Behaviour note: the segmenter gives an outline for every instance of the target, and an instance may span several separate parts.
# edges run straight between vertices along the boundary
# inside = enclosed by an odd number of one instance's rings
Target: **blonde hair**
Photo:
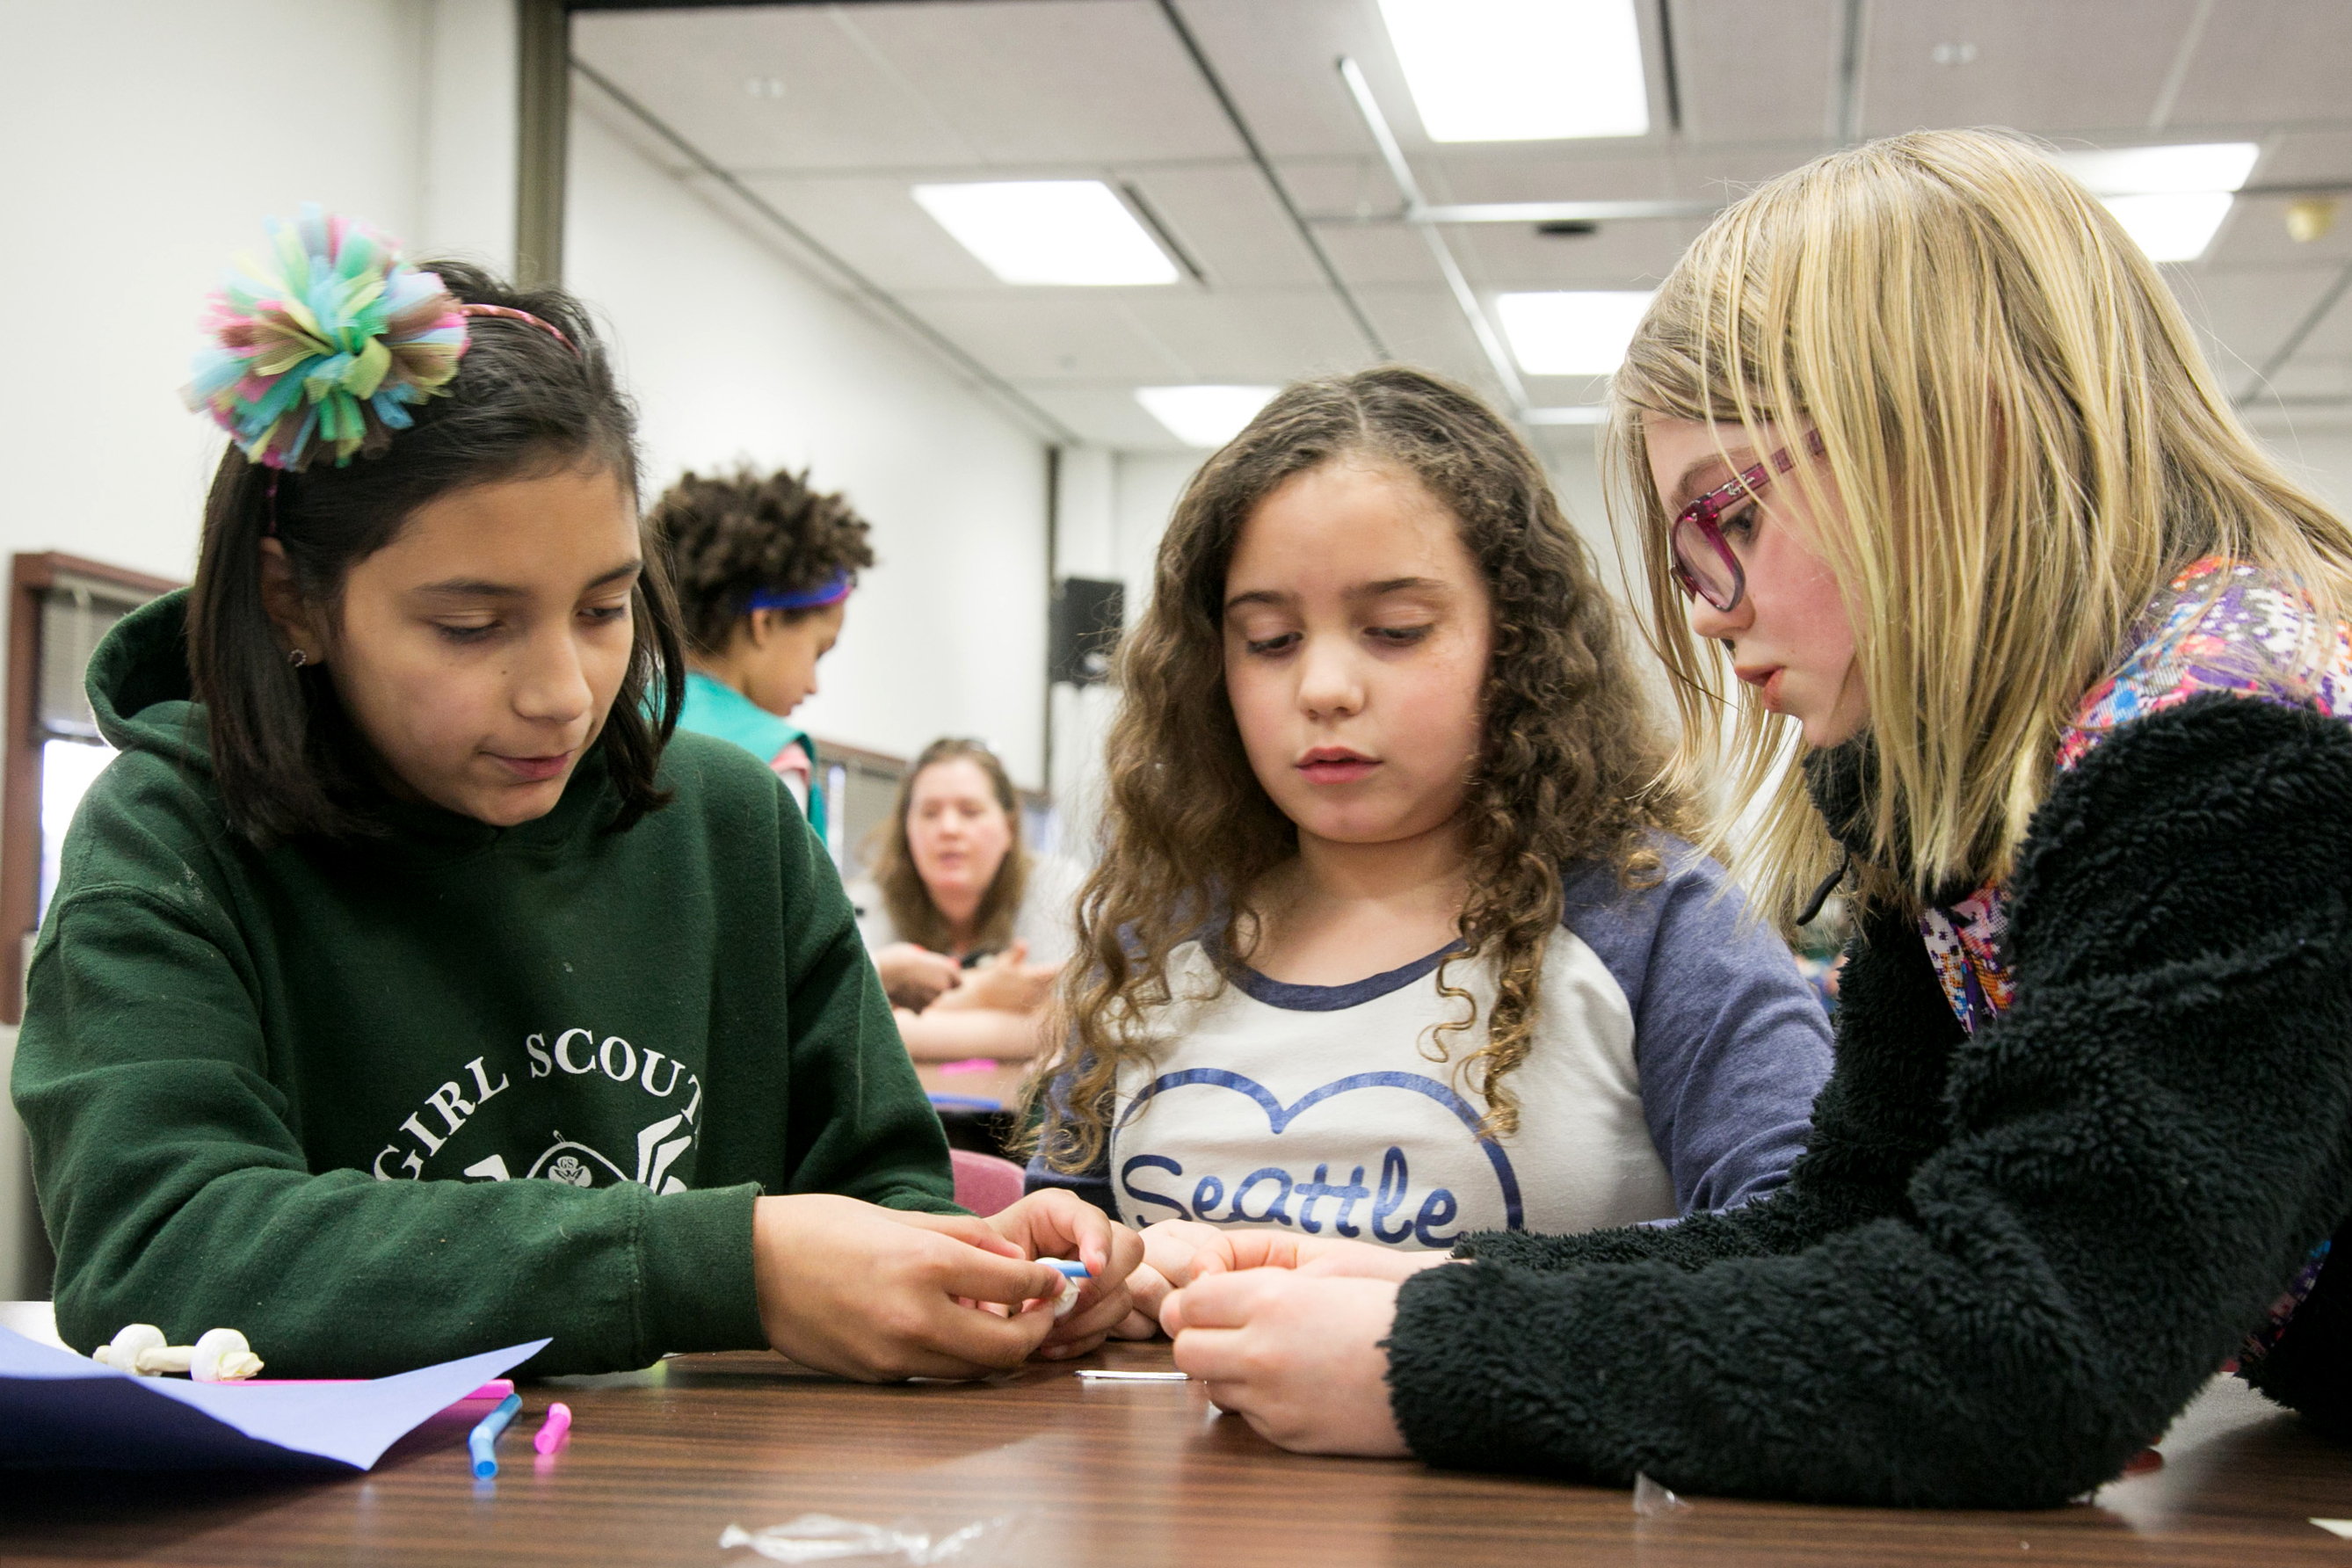
[[[1877,864],[1907,867],[1907,876],[1865,875],[1866,897],[1916,902],[1936,888],[2002,876],[2050,783],[2063,724],[2117,657],[2135,620],[2181,568],[2207,554],[2256,562],[2296,580],[2332,622],[2352,585],[2352,532],[2281,471],[2236,419],[2169,289],[2101,204],[2034,145],[2000,132],[1933,132],[1887,138],[1821,159],[1764,184],[1712,223],[1661,287],[1616,379],[1607,455],[1613,491],[1636,509],[1656,647],[1667,664],[1685,729],[1673,775],[1687,783],[1732,764],[1733,790],[1755,813],[1741,867],[1766,912],[1785,922],[1835,862],[1835,849],[1790,759],[1794,724],[1730,694],[1726,655],[1693,636],[1672,571],[1667,517],[1649,474],[1643,416],[1738,424],[1761,454],[1769,422],[1782,445],[1817,429],[1826,462],[1800,462],[1758,499],[1769,515],[1780,487],[1798,486],[1815,521],[1810,541],[1841,585],[1878,763],[1868,811]]]

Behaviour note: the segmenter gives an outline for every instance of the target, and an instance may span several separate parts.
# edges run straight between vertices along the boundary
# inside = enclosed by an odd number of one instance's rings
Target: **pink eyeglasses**
[[[1718,521],[1726,510],[1761,493],[1774,472],[1788,473],[1797,463],[1792,447],[1782,447],[1765,461],[1746,469],[1723,485],[1694,500],[1678,514],[1669,533],[1675,576],[1686,595],[1702,599],[1719,613],[1728,613],[1739,604],[1745,593],[1744,569],[1721,531]],[[1807,433],[1804,448],[1816,458],[1825,451],[1818,430]]]

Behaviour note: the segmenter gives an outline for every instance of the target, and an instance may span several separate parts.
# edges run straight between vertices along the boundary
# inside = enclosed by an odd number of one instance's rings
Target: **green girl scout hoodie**
[[[946,1145],[898,1035],[836,877],[780,780],[737,746],[681,731],[661,763],[671,804],[614,834],[617,796],[593,751],[548,816],[504,830],[430,806],[384,805],[385,834],[344,843],[303,838],[257,849],[226,826],[186,668],[184,593],[127,616],[97,650],[88,685],[103,736],[121,752],[87,795],[63,846],[61,877],[35,949],[11,1090],[28,1130],[42,1214],[58,1255],[56,1312],[64,1339],[87,1350],[131,1321],[153,1322],[179,1344],[216,1325],[244,1331],[274,1376],[377,1375],[541,1336],[554,1342],[524,1369],[541,1374],[643,1366],[666,1352],[763,1346],[752,1279],[752,1202],[759,1194],[832,1192],[905,1209],[955,1213]]]

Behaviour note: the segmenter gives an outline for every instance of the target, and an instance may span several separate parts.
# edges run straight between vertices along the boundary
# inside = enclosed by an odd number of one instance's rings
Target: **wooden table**
[[[730,1522],[754,1531],[811,1511],[938,1531],[1003,1515],[1014,1521],[993,1552],[971,1561],[1036,1568],[1444,1563],[1448,1568],[1568,1563],[1684,1564],[2173,1563],[2222,1568],[2352,1563],[2352,1546],[2307,1523],[2308,1516],[2352,1516],[2352,1456],[2232,1383],[2209,1388],[2168,1436],[2163,1470],[2105,1487],[2092,1503],[2030,1514],[1900,1512],[1694,1499],[1688,1512],[1638,1519],[1625,1492],[1549,1482],[1440,1472],[1410,1463],[1318,1459],[1284,1455],[1209,1405],[1199,1384],[1082,1383],[1068,1366],[1035,1365],[982,1384],[866,1387],[808,1377],[768,1354],[677,1357],[648,1372],[526,1385],[524,1412],[500,1450],[508,1469],[490,1484],[470,1480],[461,1418],[438,1418],[394,1447],[371,1473],[326,1481],[0,1473],[0,1560],[12,1564],[144,1560],[238,1566],[310,1563],[725,1564],[759,1568],[764,1559],[718,1546]],[[577,1415],[571,1446],[543,1460],[527,1444],[549,1400],[561,1397]],[[1165,1342],[1115,1346],[1080,1364],[1167,1369]]]

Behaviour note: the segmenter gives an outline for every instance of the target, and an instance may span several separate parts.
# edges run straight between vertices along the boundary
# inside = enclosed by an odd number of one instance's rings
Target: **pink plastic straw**
[[[572,1413],[566,1405],[557,1401],[549,1406],[543,1425],[533,1439],[534,1450],[542,1455],[550,1454],[567,1441],[572,1420]]]
[[[1001,1065],[997,1058],[982,1057],[946,1061],[939,1064],[937,1070],[943,1075],[961,1075],[992,1070]]]

